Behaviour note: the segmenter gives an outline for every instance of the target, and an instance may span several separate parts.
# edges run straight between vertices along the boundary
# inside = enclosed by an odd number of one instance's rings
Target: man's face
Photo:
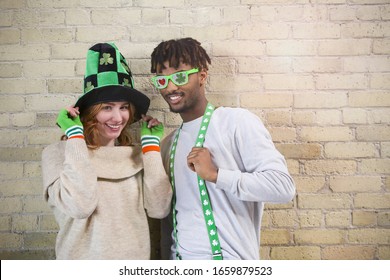
[[[177,75],[172,76],[167,79],[163,77],[161,79],[157,79],[155,82],[167,87],[159,90],[161,95],[169,105],[171,111],[177,113],[188,113],[196,107],[200,98],[204,98],[204,84],[207,76],[207,72],[201,70],[198,72],[190,65],[182,63],[179,64],[178,68],[170,67],[168,62],[164,63],[165,69],[158,69],[157,76],[169,76],[176,73]],[[177,80],[179,84],[188,79],[188,82],[179,86],[171,80]]]

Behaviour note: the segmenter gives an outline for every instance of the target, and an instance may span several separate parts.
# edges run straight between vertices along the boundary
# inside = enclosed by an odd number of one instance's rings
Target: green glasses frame
[[[188,83],[188,76],[191,74],[199,72],[199,68],[194,68],[189,70],[177,72],[167,76],[159,75],[152,77],[151,79],[155,87],[160,90],[166,88],[168,85],[170,79],[175,85],[180,86],[184,85]]]

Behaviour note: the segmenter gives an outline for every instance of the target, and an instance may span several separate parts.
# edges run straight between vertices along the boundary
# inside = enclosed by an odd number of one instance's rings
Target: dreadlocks
[[[162,42],[156,47],[151,55],[151,73],[157,73],[157,70],[165,69],[164,64],[167,60],[170,67],[178,68],[180,63],[188,64],[194,67],[201,69],[208,70],[208,64],[211,64],[211,60],[206,52],[199,42],[194,39],[190,38],[181,38],[183,39],[164,41]]]

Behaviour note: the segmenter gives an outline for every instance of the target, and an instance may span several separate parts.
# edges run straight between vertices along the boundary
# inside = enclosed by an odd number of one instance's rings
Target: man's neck
[[[200,100],[196,107],[194,107],[191,111],[185,112],[180,113],[181,119],[182,117],[183,122],[188,122],[196,119],[204,115],[208,102],[206,99]]]

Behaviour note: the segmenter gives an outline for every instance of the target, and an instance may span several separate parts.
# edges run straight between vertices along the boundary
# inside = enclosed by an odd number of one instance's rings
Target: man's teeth
[[[169,99],[172,100],[176,100],[180,98],[180,96],[178,95],[174,95],[176,96],[170,96]]]

